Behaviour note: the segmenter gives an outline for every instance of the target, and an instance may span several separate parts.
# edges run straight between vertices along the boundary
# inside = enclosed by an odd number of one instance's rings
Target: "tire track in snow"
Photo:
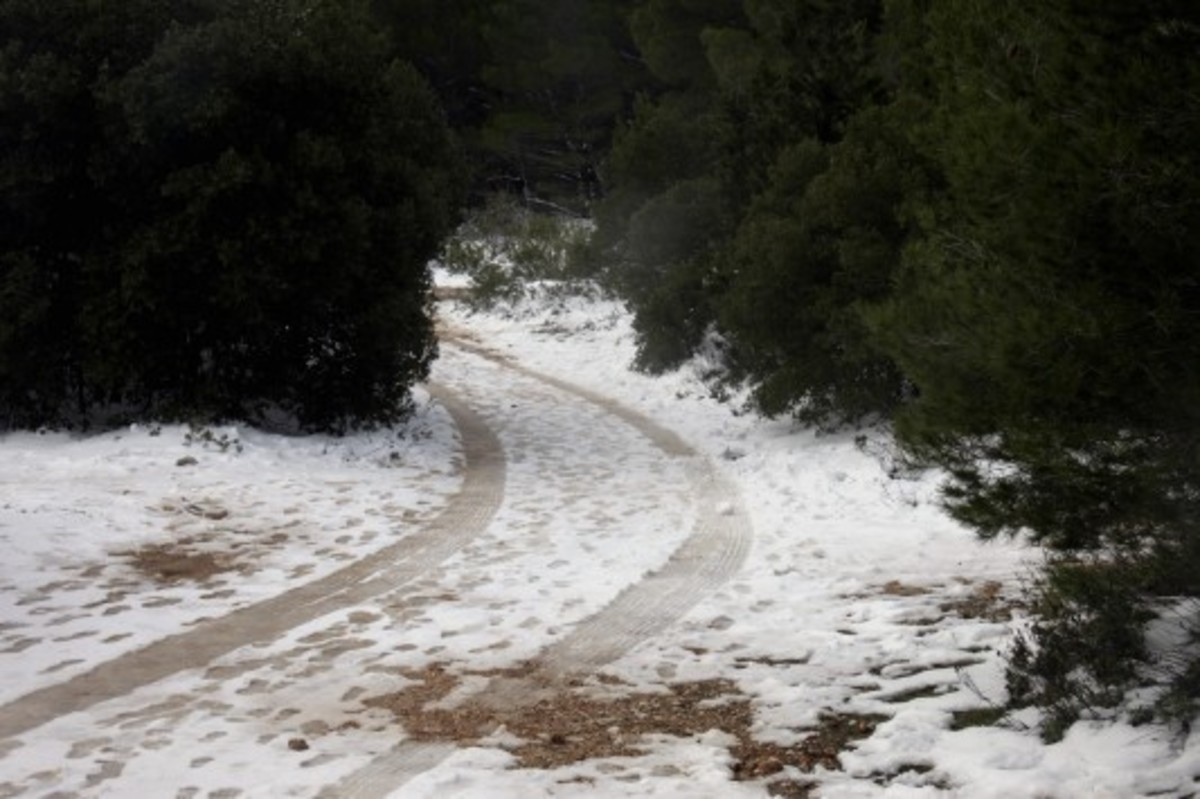
[[[570,675],[591,671],[614,661],[676,622],[702,599],[737,573],[749,553],[754,534],[737,488],[722,476],[690,445],[649,418],[598,393],[518,364],[499,354],[450,333],[447,343],[596,405],[633,426],[666,455],[689,460],[689,476],[700,511],[693,531],[662,567],[629,586],[601,610],[580,622],[566,637],[550,646],[537,658],[538,667],[531,675],[518,679],[495,678],[480,693],[488,704],[510,706],[533,702],[563,684]],[[456,750],[452,745],[419,741],[403,741],[320,793],[318,799],[377,799],[388,795],[424,771],[434,767]]]
[[[532,679],[544,682],[547,676],[558,682],[572,673],[590,671],[616,660],[640,643],[659,634],[689,611],[696,603],[718,588],[739,571],[749,552],[753,534],[736,488],[716,473],[708,463],[693,464],[690,477],[700,507],[695,529],[663,567],[628,587],[600,612],[579,624],[571,633],[547,649],[540,659],[540,669]]]
[[[291,629],[319,617],[392,591],[438,565],[484,531],[497,511],[504,495],[506,465],[504,451],[496,435],[478,415],[444,388],[432,385],[429,392],[449,411],[460,433],[465,463],[463,485],[438,515],[419,531],[326,576],[230,614],[198,624],[187,632],[173,635],[99,665],[67,681],[41,689],[0,706],[0,739],[13,737],[62,716],[126,694],[181,671],[200,667],[242,646],[272,639]]]

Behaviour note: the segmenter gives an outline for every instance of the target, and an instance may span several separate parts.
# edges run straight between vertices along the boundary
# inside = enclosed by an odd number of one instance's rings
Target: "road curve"
[[[599,407],[635,428],[667,457],[685,460],[697,513],[694,529],[663,566],[626,588],[603,608],[577,624],[569,634],[545,649],[537,659],[537,671],[521,679],[494,679],[482,692],[490,703],[513,706],[535,701],[556,683],[611,663],[677,621],[697,603],[737,573],[747,557],[754,534],[737,488],[713,470],[708,462],[677,435],[643,415],[593,391],[525,367],[453,333],[444,334],[444,344],[481,357]],[[424,771],[434,767],[455,750],[451,745],[419,741],[403,741],[318,794],[321,799],[374,799],[387,796]]]
[[[102,663],[70,680],[29,693],[0,707],[0,740],[18,735],[62,716],[123,695],[176,673],[203,666],[240,647],[272,639],[308,621],[392,591],[438,565],[486,529],[504,497],[506,456],[495,434],[480,417],[444,387],[432,386],[430,392],[450,413],[460,432],[465,461],[463,485],[442,511],[422,529],[378,551],[328,575],[222,617],[203,622],[186,632],[168,636],[140,649]]]

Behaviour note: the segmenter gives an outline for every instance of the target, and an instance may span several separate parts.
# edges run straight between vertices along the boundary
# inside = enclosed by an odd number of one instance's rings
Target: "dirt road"
[[[387,796],[452,753],[459,741],[473,742],[495,729],[501,716],[560,694],[681,618],[693,605],[737,572],[753,537],[737,492],[679,438],[650,420],[599,395],[507,362],[472,341],[450,338],[437,369],[434,395],[453,415],[464,449],[463,486],[434,517],[381,549],[317,580],[284,586],[271,598],[163,635],[148,645],[0,705],[0,796]],[[439,731],[406,729],[403,706],[414,711],[412,727],[435,699],[452,717]],[[416,688],[432,690],[424,704],[407,702]]]

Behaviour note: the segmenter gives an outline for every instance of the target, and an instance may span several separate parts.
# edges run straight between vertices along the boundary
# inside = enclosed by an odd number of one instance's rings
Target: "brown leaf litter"
[[[520,768],[551,769],[592,759],[645,755],[645,737],[654,734],[688,738],[716,729],[733,736],[734,780],[758,780],[782,773],[788,766],[807,773],[818,767],[840,769],[838,755],[853,741],[868,737],[884,716],[828,713],[802,742],[788,746],[756,740],[751,732],[754,719],[751,701],[728,679],[713,679],[669,684],[660,692],[625,692],[626,683],[609,675],[552,684],[543,679],[545,690],[531,691],[529,702],[496,704],[487,700],[488,691],[455,704],[447,700],[467,676],[539,682],[539,675],[532,663],[500,671],[451,673],[443,663],[401,673],[414,683],[394,693],[367,699],[366,705],[390,710],[414,740],[473,745],[502,729],[519,740],[510,749]],[[768,784],[773,796],[805,797],[810,784],[785,778]]]

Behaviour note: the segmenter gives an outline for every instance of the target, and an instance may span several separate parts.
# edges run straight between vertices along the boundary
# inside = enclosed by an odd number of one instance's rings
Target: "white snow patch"
[[[1002,653],[1020,616],[967,612],[980,593],[1013,598],[1037,553],[1009,541],[985,545],[937,509],[938,475],[896,473],[885,433],[818,435],[783,420],[765,421],[711,398],[700,363],[655,379],[628,371],[634,344],[628,315],[618,303],[546,292],[541,300],[485,314],[443,304],[442,322],[506,358],[612,398],[673,430],[739,489],[756,537],[744,568],[671,627],[604,669],[640,689],[688,680],[728,678],[754,703],[756,738],[787,745],[799,741],[828,713],[879,713],[888,719],[841,756],[844,770],[785,775],[815,780],[821,797],[1121,797],[1186,794],[1200,789],[1200,743],[1154,725],[1077,723],[1060,743],[1045,746],[1018,716],[1010,728],[949,729],[956,712],[1004,702]],[[13,796],[196,796],[219,795],[313,797],[405,738],[392,714],[362,705],[362,699],[414,685],[418,670],[443,662],[465,678],[453,701],[485,684],[474,672],[513,666],[545,649],[671,556],[697,518],[683,464],[662,460],[632,428],[596,407],[585,411],[544,384],[449,346],[434,375],[489,421],[507,454],[506,496],[488,532],[411,584],[294,629],[0,743],[0,793]],[[61,682],[94,664],[319,576],[401,538],[437,513],[461,485],[461,452],[447,413],[424,401],[416,420],[402,430],[340,438],[276,436],[234,426],[211,431],[242,446],[185,445],[185,427],[139,428],[83,437],[13,433],[0,438],[0,702]],[[477,746],[459,749],[391,794],[404,799],[578,797],[689,799],[764,797],[764,782],[735,782],[730,734],[715,730],[686,739],[654,736],[642,757],[597,759],[547,771],[513,769],[512,736],[501,729]],[[158,583],[134,570],[122,552],[171,543],[228,556],[244,567],[205,582]]]

